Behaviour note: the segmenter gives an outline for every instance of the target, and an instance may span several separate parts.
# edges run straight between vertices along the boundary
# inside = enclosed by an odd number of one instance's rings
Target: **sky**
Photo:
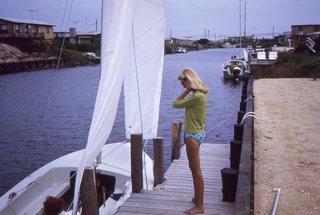
[[[166,24],[166,36],[178,37],[201,38],[207,38],[211,40],[216,40],[225,38],[231,36],[238,36],[240,31],[240,0],[166,0],[167,23]],[[64,31],[70,27],[76,27],[78,32],[82,32],[100,30],[101,8],[101,0],[0,0],[0,17],[12,18],[33,19],[49,23],[55,25],[54,31]],[[281,34],[286,31],[290,31],[292,25],[307,24],[320,24],[320,0],[241,0],[241,8],[242,36],[245,28],[247,35],[254,35],[259,38],[266,38]],[[71,11],[69,21],[67,25],[68,15],[64,15],[65,11]],[[246,13],[244,13],[244,6],[246,3]],[[73,2],[71,10],[70,10],[71,2]]]

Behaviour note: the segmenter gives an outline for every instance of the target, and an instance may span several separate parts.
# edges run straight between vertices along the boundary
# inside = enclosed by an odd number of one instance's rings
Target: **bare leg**
[[[198,143],[191,138],[186,138],[186,144],[187,154],[189,162],[189,166],[192,173],[194,186],[195,196],[193,201],[195,205],[196,206],[184,212],[186,214],[195,214],[204,213],[203,201],[204,191],[204,185],[203,178],[200,165],[200,157],[199,153],[200,147]]]

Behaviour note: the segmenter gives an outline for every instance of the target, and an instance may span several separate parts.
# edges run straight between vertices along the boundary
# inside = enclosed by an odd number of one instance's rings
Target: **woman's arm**
[[[176,108],[184,108],[189,107],[195,105],[196,101],[196,99],[197,97],[193,95],[186,97],[191,90],[187,90],[183,92],[173,103],[173,107]]]
[[[177,100],[181,100],[185,98],[191,91],[190,89],[186,89],[177,99]]]

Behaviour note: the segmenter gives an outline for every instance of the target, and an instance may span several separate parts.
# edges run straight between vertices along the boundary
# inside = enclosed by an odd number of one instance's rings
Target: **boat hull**
[[[249,78],[250,74],[249,72],[241,72],[236,75],[232,72],[227,70],[225,71],[224,69],[223,74],[224,79],[236,79],[236,78],[240,79],[244,79]]]
[[[27,215],[42,214],[43,203],[48,196],[59,197],[63,198],[68,206],[70,205],[73,197],[74,180],[76,171],[84,150],[80,150],[66,155],[51,162],[37,170],[29,176],[24,179],[6,193],[0,199],[0,215],[11,215],[22,214]],[[103,202],[99,208],[100,214],[112,214],[116,212],[118,208],[130,195],[132,191],[131,180],[131,170],[130,147],[130,143],[115,143],[106,145],[102,148],[101,163],[96,165],[96,176],[104,187],[108,188],[104,194],[106,201]],[[144,183],[144,189],[152,189],[153,185],[153,162],[147,154],[145,160]]]

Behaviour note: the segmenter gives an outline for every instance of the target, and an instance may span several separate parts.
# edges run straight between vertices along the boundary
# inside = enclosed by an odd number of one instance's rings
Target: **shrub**
[[[320,58],[314,55],[312,56],[306,53],[279,53],[277,61],[274,64],[265,66],[252,66],[252,72],[254,76],[267,78],[268,77],[301,77],[320,78]]]
[[[67,63],[69,65],[74,65],[85,64],[89,63],[87,58],[80,53],[80,52],[72,50],[64,49],[62,53],[62,58],[66,64]]]

